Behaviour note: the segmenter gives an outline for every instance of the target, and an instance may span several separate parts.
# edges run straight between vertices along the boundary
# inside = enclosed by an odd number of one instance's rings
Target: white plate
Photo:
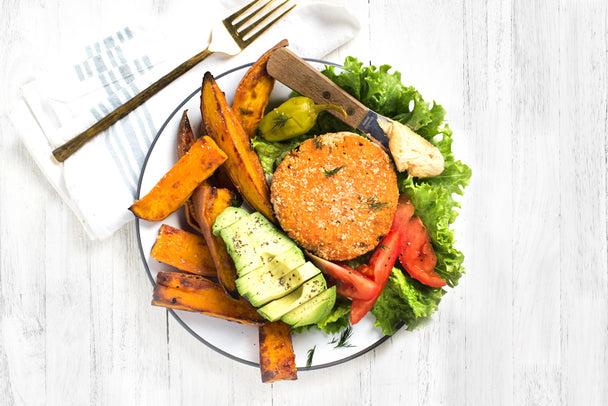
[[[296,357],[296,364],[299,370],[316,369],[330,366],[350,360],[371,350],[387,339],[373,324],[374,318],[369,314],[353,328],[351,338],[347,341],[353,346],[336,348],[336,344],[330,342],[338,338],[339,334],[330,336],[316,330],[293,335],[293,344]],[[258,339],[258,330],[256,326],[246,326],[241,324],[181,310],[169,310],[180,324],[203,343],[230,358],[254,366],[259,366]],[[152,144],[145,160],[139,182],[138,197],[145,195],[156,183],[176,162],[176,136],[182,113],[185,109],[190,110],[188,114],[192,127],[196,133],[201,123],[200,106],[200,87],[185,98],[176,108],[163,125]],[[153,285],[159,270],[176,270],[151,258],[150,253],[161,225],[168,224],[181,229],[189,230],[181,209],[160,223],[136,220],[137,235],[141,254],[148,275]],[[230,105],[238,84],[246,71],[253,64],[246,64],[214,77],[225,94]],[[271,96],[271,103],[287,99],[290,93],[289,89],[277,82]],[[307,60],[320,70],[326,65],[336,65],[328,62]],[[307,367],[308,350],[315,348],[311,366]]]

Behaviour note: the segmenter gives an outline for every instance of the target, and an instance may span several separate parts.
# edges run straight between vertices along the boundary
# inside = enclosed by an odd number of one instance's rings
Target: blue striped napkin
[[[266,50],[283,38],[287,38],[294,52],[306,57],[321,58],[356,36],[359,23],[342,7],[324,2],[300,2],[289,15],[238,56],[213,55],[126,117],[91,141],[62,164],[54,160],[51,151],[87,128],[189,57],[200,51],[207,41],[170,37],[156,27],[130,26],[121,27],[78,49],[22,87],[23,99],[11,113],[11,117],[24,143],[42,172],[79,219],[91,239],[105,239],[134,217],[127,209],[134,201],[141,168],[150,145],[158,130],[179,101],[200,85],[203,73],[208,70],[215,74],[256,59]],[[211,24],[241,7],[246,1],[227,0],[206,8],[207,24],[202,23],[196,28],[205,32],[204,38],[209,38]]]

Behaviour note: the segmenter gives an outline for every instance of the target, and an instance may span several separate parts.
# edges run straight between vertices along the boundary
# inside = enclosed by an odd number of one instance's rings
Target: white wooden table
[[[345,1],[359,17],[363,27],[357,38],[326,58],[340,63],[347,54],[375,64],[391,64],[428,99],[442,102],[455,135],[455,154],[474,169],[457,225],[458,245],[465,252],[467,272],[459,286],[446,295],[432,324],[415,332],[401,331],[375,350],[348,363],[321,370],[301,372],[297,381],[262,384],[257,369],[230,360],[199,343],[162,309],[150,306],[151,288],[139,256],[133,222],[104,242],[90,242],[75,217],[45,180],[21,143],[5,114],[19,95],[19,85],[68,46],[73,36],[95,34],[119,16],[144,12],[157,17],[172,11],[179,1],[94,1],[2,2],[1,8],[2,33],[0,155],[0,405],[69,404],[180,404],[419,405],[608,405],[608,296],[607,213],[608,5],[604,0],[514,1],[368,0]]]

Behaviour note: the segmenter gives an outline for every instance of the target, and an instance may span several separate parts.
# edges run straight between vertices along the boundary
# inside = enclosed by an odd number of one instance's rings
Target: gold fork
[[[262,34],[294,8],[295,4],[285,10],[265,25],[261,27],[262,23],[284,7],[290,0],[286,0],[251,23],[248,23],[276,0],[270,0],[245,16],[248,11],[263,0],[255,0],[213,26],[209,47],[186,61],[109,114],[88,129],[73,138],[52,152],[57,161],[63,162],[87,142],[127,115],[183,74],[212,54],[218,52],[230,55],[236,55],[248,46]]]

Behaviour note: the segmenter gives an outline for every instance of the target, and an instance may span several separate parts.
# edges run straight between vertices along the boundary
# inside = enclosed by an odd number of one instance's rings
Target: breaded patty
[[[390,158],[380,147],[360,136],[349,132],[341,132],[322,135],[306,141],[285,157],[274,173],[271,188],[271,200],[279,223],[289,236],[310,252],[329,260],[349,260],[372,250],[390,230],[399,195],[395,172]]]

